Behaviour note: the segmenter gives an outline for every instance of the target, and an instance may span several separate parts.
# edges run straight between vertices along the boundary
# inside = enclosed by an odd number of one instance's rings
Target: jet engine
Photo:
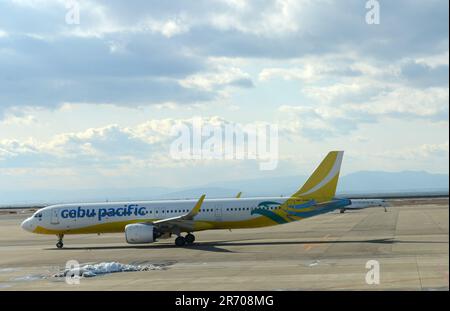
[[[127,243],[131,244],[150,243],[155,242],[157,238],[161,237],[161,232],[151,224],[128,224],[125,228],[125,235]]]

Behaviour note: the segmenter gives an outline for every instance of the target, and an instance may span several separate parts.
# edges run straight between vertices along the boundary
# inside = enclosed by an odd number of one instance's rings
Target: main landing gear
[[[187,244],[193,244],[195,241],[195,236],[192,234],[190,233],[186,235],[185,239]]]
[[[56,247],[59,249],[63,248],[63,239],[64,235],[63,234],[59,234],[58,237],[58,242],[56,243]]]
[[[195,239],[195,237],[193,234],[189,233],[184,237],[180,235],[175,239],[175,245],[181,247],[186,245],[186,244],[190,245],[194,243]]]

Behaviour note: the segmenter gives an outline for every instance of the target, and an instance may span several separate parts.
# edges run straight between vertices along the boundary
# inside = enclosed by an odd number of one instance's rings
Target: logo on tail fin
[[[276,223],[281,224],[310,217],[328,212],[340,207],[343,203],[340,201],[333,200],[335,194],[343,156],[343,151],[331,151],[325,158],[313,173],[301,189],[296,192],[293,196],[281,204],[276,202],[266,201],[259,203],[257,208],[251,211],[251,214],[259,214],[268,218]]]

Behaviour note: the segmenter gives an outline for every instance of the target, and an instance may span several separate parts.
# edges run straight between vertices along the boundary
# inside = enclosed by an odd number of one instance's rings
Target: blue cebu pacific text
[[[86,218],[90,218],[97,217],[99,221],[106,217],[113,217],[136,216],[144,216],[148,214],[146,207],[140,207],[136,204],[129,204],[119,208],[100,208],[98,209],[78,207],[77,209],[63,209],[61,212],[61,217],[65,219],[69,218],[71,219]]]

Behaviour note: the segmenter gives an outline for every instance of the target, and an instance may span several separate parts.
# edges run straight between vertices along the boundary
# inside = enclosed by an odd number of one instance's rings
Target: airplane
[[[193,244],[195,240],[193,232],[214,229],[226,229],[253,228],[271,226],[289,223],[330,212],[351,205],[350,199],[335,198],[335,194],[343,158],[343,151],[331,151],[327,155],[302,187],[290,197],[241,198],[240,193],[236,198],[216,199],[206,199],[204,194],[197,200],[176,200],[103,203],[65,204],[49,206],[36,211],[33,215],[22,222],[21,227],[25,230],[33,233],[55,235],[59,238],[56,244],[57,248],[63,248],[63,239],[64,235],[81,234],[124,233],[126,242],[130,244],[143,244],[150,243],[176,235],[175,245],[180,247]]]
[[[374,207],[383,207],[385,211],[386,212],[387,212],[387,208],[389,205],[385,199],[350,199],[351,204],[340,209],[340,213],[344,213],[347,210],[357,210]]]

